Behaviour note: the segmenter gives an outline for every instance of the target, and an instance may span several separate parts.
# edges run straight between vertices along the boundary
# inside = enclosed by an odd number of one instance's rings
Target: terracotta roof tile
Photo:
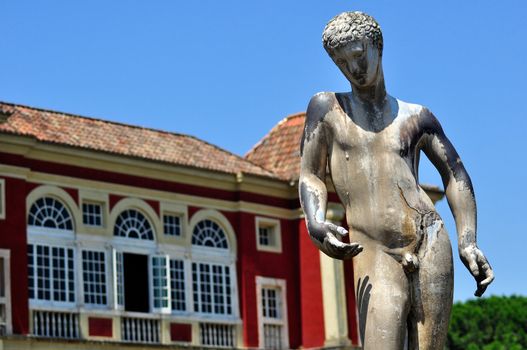
[[[277,178],[273,173],[241,157],[192,136],[173,133],[74,115],[8,103],[0,102],[0,133],[14,134],[28,136],[43,142],[52,143],[127,156],[216,171],[235,174],[240,172],[268,177]]]
[[[292,115],[285,118],[281,121],[257,144],[245,155],[246,159],[275,173],[282,179],[287,180],[295,180],[299,178],[300,162],[300,142],[305,120],[305,112]]]

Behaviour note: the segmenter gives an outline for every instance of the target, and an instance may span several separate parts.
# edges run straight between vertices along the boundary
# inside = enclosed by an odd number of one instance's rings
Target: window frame
[[[236,263],[237,257],[237,247],[236,236],[232,227],[228,219],[220,211],[209,209],[203,209],[193,214],[190,220],[189,227],[188,243],[190,250],[190,257],[188,265],[187,286],[189,298],[188,310],[192,313],[194,319],[199,321],[204,320],[213,320],[214,322],[237,323],[241,322],[239,314],[239,299],[237,275]],[[192,267],[193,263],[201,263],[222,265],[229,269],[232,314],[199,313],[194,311],[194,299]],[[216,248],[192,244],[192,236],[194,232],[194,227],[203,220],[210,220],[216,223],[223,231],[227,240],[227,249],[223,248]]]
[[[287,290],[286,286],[287,284],[285,279],[272,278],[259,276],[256,276],[255,281],[256,286],[257,302],[258,328],[259,348],[265,349],[264,324],[282,326],[281,342],[282,340],[282,348],[289,348],[289,340],[287,306]],[[263,307],[262,290],[265,289],[278,289],[280,292],[281,302],[280,300],[281,308],[281,318],[264,317],[263,312]]]
[[[200,220],[193,225],[190,240],[193,248],[198,250],[203,249],[204,251],[215,252],[218,254],[228,253],[231,252],[231,247],[229,237],[227,233],[220,223],[212,218],[204,218]],[[197,236],[195,231],[198,229],[201,231],[207,231],[214,228],[214,232],[217,237],[221,237],[219,242],[214,242],[215,246],[208,246],[202,242],[198,242],[194,243],[195,235],[197,240],[202,238]],[[206,225],[206,222],[210,222],[212,226],[208,227],[198,226],[201,224]],[[205,241],[209,239],[214,239],[210,236],[205,236]],[[216,246],[219,244],[225,246]],[[218,234],[222,233],[223,237]]]
[[[80,270],[77,274],[81,277],[79,282],[82,287],[81,289],[78,303],[83,305],[88,308],[99,309],[107,309],[110,304],[110,288],[113,288],[113,286],[110,282],[109,276],[108,257],[107,251],[103,249],[92,247],[87,247],[78,250],[79,254],[78,255]],[[87,303],[85,299],[86,297],[86,290],[85,285],[86,281],[84,275],[85,272],[84,267],[84,252],[101,253],[103,254],[103,258],[104,270],[103,274],[105,281],[104,280],[105,288],[104,297],[107,301],[103,304],[91,303]]]
[[[53,231],[53,234],[70,234],[75,232],[75,222],[73,214],[70,209],[62,199],[55,196],[47,194],[48,195],[43,195],[35,199],[31,204],[28,209],[26,217],[27,221],[27,227],[28,231],[31,230],[35,233],[42,232],[46,234]],[[50,199],[56,203],[60,204],[62,207],[61,211],[64,210],[68,216],[67,220],[68,220],[71,226],[71,229],[67,228],[52,227],[48,227],[41,225],[34,225],[30,224],[30,219],[32,214],[36,219],[40,219],[30,212],[35,205],[37,205],[37,201]]]
[[[223,262],[199,261],[192,261],[190,274],[191,282],[191,286],[186,287],[191,291],[192,299],[192,303],[190,306],[189,311],[196,315],[204,317],[223,318],[229,319],[237,316],[237,293],[235,286],[236,270],[230,265]],[[219,266],[222,268],[222,290],[223,302],[220,306],[224,308],[225,312],[221,313],[215,311],[216,304],[215,299],[218,295],[214,293],[214,268]],[[201,265],[205,266],[209,269],[207,273],[210,292],[210,302],[211,312],[203,311],[202,292],[203,285],[200,280],[201,276],[199,270]],[[198,276],[198,280],[194,280],[194,265],[196,265],[196,276]],[[227,303],[226,299],[230,300],[230,303]],[[198,306],[198,310],[196,312],[196,306]],[[229,291],[225,290],[228,286]],[[230,307],[230,313],[227,311]],[[224,273],[228,270],[228,274]],[[228,277],[228,281],[226,281],[226,277]]]
[[[132,240],[138,242],[150,242],[155,245],[156,239],[156,227],[149,217],[144,212],[137,208],[129,207],[122,210],[116,216],[112,226],[111,230],[113,237],[122,239],[128,241]],[[130,230],[126,231],[124,235],[116,234],[116,230],[124,232],[121,226],[117,227],[117,222],[124,214],[131,212],[137,212],[140,216],[135,215],[135,218],[130,216],[133,223],[148,224],[147,230],[143,232],[138,232],[139,237],[130,237]],[[142,237],[147,234],[146,238]],[[128,218],[120,220],[128,220]],[[150,235],[148,235],[148,229],[149,231]]]
[[[81,204],[81,208],[82,223],[85,227],[99,229],[105,227],[104,203],[92,200],[83,200]],[[100,209],[99,217],[100,223],[99,225],[87,223],[84,219],[86,214],[89,217],[96,217],[96,214],[92,213],[85,213],[85,205],[88,206],[98,206]]]
[[[28,298],[29,302],[30,308],[37,307],[48,307],[62,309],[76,307],[79,302],[79,282],[78,255],[74,245],[70,244],[43,243],[42,241],[28,241],[26,246],[33,245],[33,286],[34,298]],[[53,248],[64,249],[65,251],[65,267],[68,259],[68,250],[72,250],[72,255],[73,265],[72,269],[73,275],[73,301],[61,301],[54,300],[53,293],[54,293],[53,284],[55,278],[53,277],[53,268],[52,264],[53,256],[52,252]],[[49,250],[49,257],[50,257],[47,268],[50,270],[50,299],[40,299],[35,297],[35,293],[38,293],[37,284],[37,274],[35,261],[37,260],[36,255],[36,246],[47,247]],[[69,299],[68,295],[70,291],[68,286],[65,291],[67,299]],[[30,264],[28,255],[28,269]],[[66,286],[71,279],[67,279]],[[28,280],[30,277],[29,270],[28,272]]]
[[[170,302],[171,314],[188,314],[192,313],[190,305],[191,305],[190,298],[193,296],[189,293],[189,289],[193,282],[188,278],[191,273],[190,268],[190,263],[189,259],[183,257],[171,255],[169,257],[169,269],[170,267],[169,275],[170,279],[169,280]],[[183,285],[183,291],[184,295],[183,300],[184,310],[175,309],[173,308],[174,300],[174,293],[172,273],[172,261],[178,261],[182,262],[182,269],[183,277],[182,281]]]
[[[152,312],[156,313],[167,314],[171,314],[171,298],[170,263],[170,255],[154,254],[149,254],[148,262],[149,280],[149,288],[150,308]],[[156,307],[156,300],[155,291],[156,287],[154,284],[155,275],[154,270],[155,267],[154,262],[155,259],[164,259],[164,280],[165,284],[159,287],[166,290],[166,300],[167,306]]]
[[[10,335],[13,331],[12,324],[12,316],[11,293],[11,281],[10,274],[11,276],[10,263],[10,250],[6,249],[0,249],[0,258],[4,260],[4,269],[3,273],[4,281],[3,280],[4,288],[4,295],[2,298],[0,295],[0,304],[5,304],[5,316],[6,318],[5,323],[6,331],[6,335]]]
[[[0,220],[2,220],[6,218],[6,209],[5,205],[6,205],[5,180],[6,179],[2,178],[0,180]]]
[[[168,237],[177,238],[181,238],[184,236],[183,231],[184,224],[183,223],[184,219],[184,215],[180,213],[171,212],[167,211],[164,211],[161,216],[161,221],[163,228],[163,236]],[[165,217],[173,217],[178,219],[178,225],[179,233],[177,234],[167,233],[166,228]]]
[[[264,217],[260,217],[256,216],[255,221],[256,245],[258,251],[262,251],[276,253],[282,253],[282,240],[280,220]],[[271,227],[273,228],[272,232],[273,236],[272,240],[274,244],[266,245],[260,244],[260,231],[259,233],[261,227]]]

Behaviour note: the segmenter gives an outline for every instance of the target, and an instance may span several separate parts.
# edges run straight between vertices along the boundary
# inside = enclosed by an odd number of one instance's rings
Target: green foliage
[[[504,297],[490,296],[492,297],[466,301],[462,303],[455,303],[453,307],[446,349],[451,350],[518,350],[527,349],[527,297],[516,296]]]

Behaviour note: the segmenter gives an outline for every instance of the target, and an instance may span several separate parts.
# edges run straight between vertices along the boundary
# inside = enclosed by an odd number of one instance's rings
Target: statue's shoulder
[[[404,101],[400,100],[401,99],[396,99],[399,112],[398,114],[409,118],[412,117],[419,117],[423,116],[428,113],[429,113],[428,109],[424,106],[417,104]]]
[[[434,114],[425,106],[398,100],[399,110],[405,113],[401,113],[407,116],[407,118],[417,118],[418,124],[420,128],[429,133],[436,133],[442,130],[441,124]]]
[[[331,92],[319,92],[312,97],[309,103],[306,114],[306,123],[317,123],[323,120],[326,115],[334,106],[337,102],[335,97],[335,93]]]

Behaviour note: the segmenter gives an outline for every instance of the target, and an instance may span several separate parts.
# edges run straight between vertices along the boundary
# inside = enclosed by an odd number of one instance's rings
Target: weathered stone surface
[[[337,16],[329,22],[323,34],[324,47],[334,62],[351,84],[351,92],[341,93],[326,92],[315,95],[309,103],[301,146],[300,196],[310,237],[322,252],[336,259],[354,258],[354,266],[361,340],[364,349],[403,350],[406,336],[409,349],[443,349],[447,331],[453,292],[452,248],[442,221],[430,199],[418,183],[419,154],[422,150],[441,174],[447,198],[456,221],[460,257],[478,283],[475,295],[481,296],[494,277],[491,267],[476,244],[476,205],[471,181],[456,151],[444,133],[438,120],[427,108],[396,99],[386,93],[382,65],[383,38],[380,27],[372,17],[359,12],[347,12]],[[327,166],[345,211],[349,232],[331,221],[327,215],[326,170]],[[344,243],[338,237],[350,235],[350,244]]]

